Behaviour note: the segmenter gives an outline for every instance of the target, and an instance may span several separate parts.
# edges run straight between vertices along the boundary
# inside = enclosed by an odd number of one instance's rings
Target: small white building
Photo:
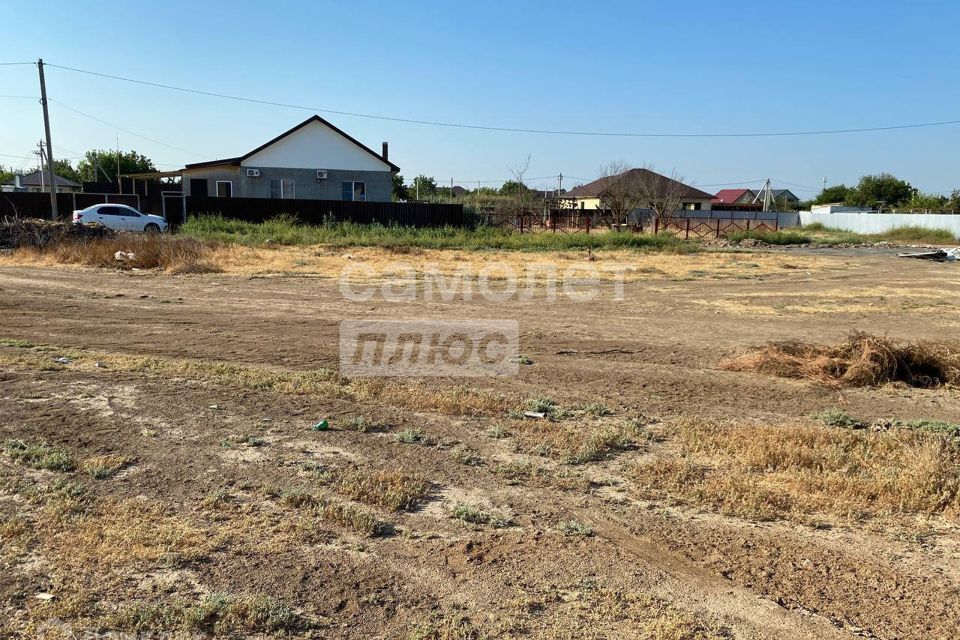
[[[816,205],[811,206],[811,213],[820,214],[843,213],[866,213],[877,212],[872,209],[852,206],[848,206],[837,203],[832,204]]]

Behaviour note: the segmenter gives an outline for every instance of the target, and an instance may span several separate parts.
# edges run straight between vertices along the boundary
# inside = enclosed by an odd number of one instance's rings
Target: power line
[[[4,66],[25,65],[34,65],[37,63],[33,61],[29,61],[31,62],[0,62],[0,66]]]
[[[574,136],[652,138],[752,138],[830,135],[889,131],[954,125],[960,124],[960,120],[952,120],[885,126],[842,129],[772,132],[710,133],[646,133],[556,130],[482,125],[425,120],[352,112],[278,102],[181,87],[48,63],[47,66],[78,73],[175,91],[250,103],[355,117],[430,126],[504,132]]]
[[[67,105],[60,101],[52,99],[49,100],[68,110],[98,122],[105,125],[126,133],[175,150],[197,156],[203,155],[195,152],[171,145],[147,136],[142,135],[81,111]]]

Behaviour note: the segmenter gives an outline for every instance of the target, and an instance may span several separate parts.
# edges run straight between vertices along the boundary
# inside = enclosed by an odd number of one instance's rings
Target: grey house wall
[[[246,167],[225,166],[191,169],[183,171],[183,188],[185,195],[190,195],[190,179],[208,179],[208,193],[212,196],[216,195],[216,180],[228,180],[233,182],[233,197],[271,198],[270,185],[272,179],[293,179],[295,183],[295,199],[309,199],[342,200],[342,182],[365,182],[366,201],[377,202],[389,202],[392,198],[392,174],[388,171],[366,171],[328,170],[326,180],[316,180],[316,169],[280,168],[260,168],[260,177],[246,177]]]

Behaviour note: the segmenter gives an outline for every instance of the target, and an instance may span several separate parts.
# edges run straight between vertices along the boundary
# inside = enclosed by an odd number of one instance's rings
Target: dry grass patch
[[[591,424],[582,420],[566,423],[543,420],[519,421],[509,429],[515,440],[515,450],[519,453],[536,455],[553,459],[570,464],[580,464],[605,458],[616,452],[631,448],[634,444],[632,427],[624,424]]]
[[[96,479],[105,479],[111,477],[119,471],[133,463],[134,459],[130,457],[116,454],[110,454],[108,455],[98,456],[86,459],[80,466],[80,470],[85,473]]]
[[[429,484],[421,477],[395,471],[385,471],[367,472],[360,470],[351,470],[334,476],[331,481],[332,488],[337,492],[353,500],[395,511],[411,510],[424,500],[429,490]]]
[[[72,518],[48,517],[44,524],[47,532],[43,539],[44,554],[53,559],[63,569],[73,572],[97,571],[100,575],[119,568],[166,566],[201,560],[216,548],[220,539],[176,516],[168,514],[164,505],[157,502],[130,499],[104,502]]]
[[[631,473],[640,491],[652,497],[671,499],[728,514],[764,519],[783,518],[807,522],[814,515],[825,514],[848,519],[912,515],[942,516],[952,520],[960,518],[960,443],[950,437],[917,431],[896,429],[883,432],[857,431],[806,424],[778,426],[691,421],[674,424],[668,431],[682,457],[636,465]]]
[[[890,383],[898,383],[913,387],[932,388],[956,384],[960,379],[960,344],[930,341],[904,342],[860,332],[855,332],[842,342],[835,345],[821,345],[794,341],[773,343],[742,356],[726,360],[720,364],[725,369],[735,371],[752,371],[780,377],[810,380],[833,386],[878,386]]]
[[[503,394],[460,386],[438,388],[423,382],[405,382],[370,379],[348,379],[331,370],[317,369],[304,371],[200,361],[138,356],[34,345],[13,340],[1,340],[0,347],[7,347],[10,351],[0,352],[0,363],[16,367],[45,370],[61,370],[67,367],[95,368],[97,362],[106,369],[204,381],[229,386],[296,395],[310,395],[351,399],[361,403],[382,403],[415,410],[436,412],[449,415],[488,415],[504,413],[513,401]],[[56,363],[53,352],[71,359],[70,365]]]
[[[372,537],[389,534],[392,529],[391,525],[380,520],[373,512],[358,505],[345,503],[333,500],[302,491],[292,491],[283,495],[281,502],[287,506],[306,511],[326,521],[346,528],[366,536]]]
[[[15,250],[11,259],[22,262],[39,262],[128,269],[163,269],[172,274],[221,272],[221,268],[216,263],[214,256],[220,246],[212,243],[189,238],[157,234],[130,234],[122,233],[111,237],[84,239],[67,239],[41,247],[33,246],[21,247]],[[118,252],[122,252],[122,257],[117,259]]]

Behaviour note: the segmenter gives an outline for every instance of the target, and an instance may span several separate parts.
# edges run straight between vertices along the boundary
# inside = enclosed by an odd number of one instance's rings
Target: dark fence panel
[[[42,218],[46,219],[50,217],[51,211],[49,193],[14,192],[1,192],[0,197],[0,217]],[[134,207],[140,206],[138,196],[134,195],[103,194],[93,193],[57,193],[58,211],[61,218],[69,219],[75,209],[82,209],[92,205],[107,202],[128,205]]]
[[[227,198],[188,196],[186,200],[187,215],[218,214],[224,217],[245,220],[251,222],[261,222],[282,214],[294,215],[302,222],[308,224],[321,224],[327,221],[334,222],[376,223],[418,227],[455,226],[464,226],[468,224],[462,204],[450,204],[377,202],[356,202],[332,200],[294,200],[251,198]]]
[[[375,202],[353,202],[330,200],[292,200],[249,198],[226,198],[189,196],[183,199],[186,215],[219,214],[228,218],[259,222],[284,214],[294,215],[305,224],[320,224],[326,221],[341,222],[394,224],[419,227],[456,226],[468,226],[468,220],[462,205],[452,204]],[[159,192],[146,196],[128,194],[58,193],[58,209],[62,218],[70,218],[73,210],[105,202],[124,204],[135,207],[146,213],[163,214],[163,202]],[[0,196],[0,217],[29,217],[50,218],[49,193],[3,192]],[[181,217],[179,204],[176,217]]]

